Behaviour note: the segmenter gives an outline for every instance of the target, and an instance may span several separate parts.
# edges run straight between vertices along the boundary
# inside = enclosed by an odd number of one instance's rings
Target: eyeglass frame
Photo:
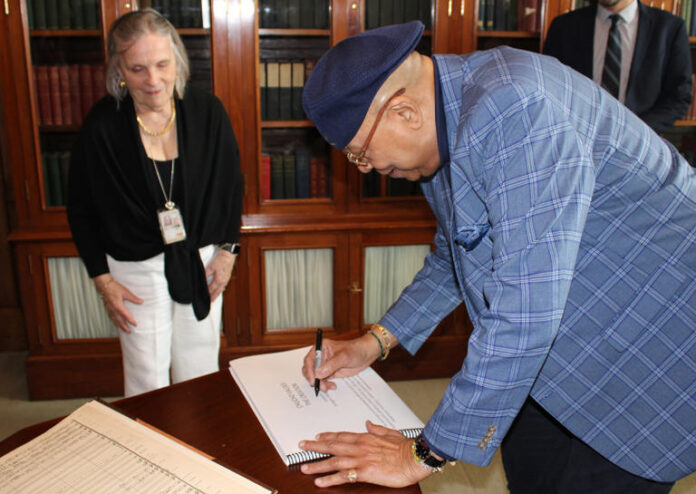
[[[392,95],[383,105],[379,111],[368,135],[363,145],[358,154],[354,154],[346,149],[344,152],[348,161],[353,164],[359,167],[364,167],[369,165],[369,161],[365,157],[366,151],[372,139],[378,125],[390,102],[395,98],[404,94],[407,88],[401,88]]]

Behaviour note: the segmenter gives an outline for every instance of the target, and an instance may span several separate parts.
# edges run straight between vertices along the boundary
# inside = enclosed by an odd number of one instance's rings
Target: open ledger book
[[[369,367],[352,377],[336,379],[337,389],[315,395],[314,390],[303,376],[301,371],[303,359],[311,347],[306,347],[295,350],[244,357],[230,361],[230,371],[279,454],[287,466],[327,456],[321,453],[301,450],[297,445],[301,440],[314,438],[318,433],[333,431],[366,432],[365,420],[400,431],[406,436],[415,437],[423,428],[422,422],[375,371]]]
[[[139,423],[96,401],[91,401],[81,407],[43,434],[0,458],[0,493],[44,494],[49,493],[125,493],[142,492],[153,493],[176,492],[219,494],[232,492],[240,494],[266,494],[275,492],[214,462],[189,448]]]

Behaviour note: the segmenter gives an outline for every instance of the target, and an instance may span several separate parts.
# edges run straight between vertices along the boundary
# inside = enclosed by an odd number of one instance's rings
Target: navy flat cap
[[[302,97],[305,112],[326,140],[333,146],[339,149],[344,149],[359,130],[371,103],[378,90],[391,73],[397,68],[416,47],[424,30],[424,25],[419,21],[413,21],[408,23],[381,27],[361,33],[343,40],[324,54],[314,68],[305,84]]]

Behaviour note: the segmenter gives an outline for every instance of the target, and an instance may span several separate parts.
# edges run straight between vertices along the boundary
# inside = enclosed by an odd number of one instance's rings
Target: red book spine
[[[47,66],[35,66],[36,87],[39,110],[39,119],[41,125],[53,125],[53,121],[51,107],[48,68]]]
[[[317,157],[310,157],[310,197],[313,198],[320,197],[319,186],[319,161]]]
[[[89,65],[79,65],[79,76],[81,99],[82,118],[84,118],[94,102],[93,94],[92,73]]]
[[[264,153],[261,158],[262,185],[262,200],[271,200],[271,164],[270,155]]]
[[[82,110],[80,90],[79,69],[79,65],[69,65],[68,68],[69,75],[71,116],[73,124],[77,125],[81,123],[82,119]]]
[[[53,125],[63,125],[62,106],[60,95],[60,83],[59,68],[56,64],[48,67],[49,83],[49,90],[53,120]]]
[[[99,101],[106,93],[104,70],[103,65],[91,65],[93,88],[93,92],[94,102]]]
[[[67,65],[61,65],[58,67],[59,71],[59,77],[60,93],[61,109],[63,120],[63,124],[68,125],[75,123],[72,119],[72,113],[70,91],[69,69]]]

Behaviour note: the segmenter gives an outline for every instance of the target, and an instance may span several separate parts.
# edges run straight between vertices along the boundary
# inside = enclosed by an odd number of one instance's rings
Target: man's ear
[[[390,107],[390,111],[401,119],[412,129],[417,129],[421,127],[423,123],[423,115],[420,106],[410,98],[402,96],[396,99]]]

